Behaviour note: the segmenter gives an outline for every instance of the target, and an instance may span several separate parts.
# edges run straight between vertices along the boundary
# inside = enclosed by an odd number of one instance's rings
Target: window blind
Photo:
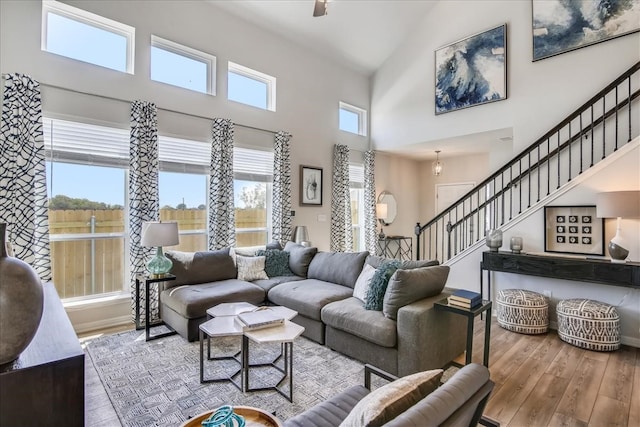
[[[351,188],[364,188],[364,165],[358,164],[349,164],[349,179]]]

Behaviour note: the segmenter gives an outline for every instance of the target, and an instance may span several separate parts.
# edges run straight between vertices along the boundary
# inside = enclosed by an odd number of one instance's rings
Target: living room
[[[397,50],[373,74],[320,55],[272,31],[255,25],[210,2],[131,2],[64,2],[110,19],[135,27],[135,74],[121,73],[41,51],[42,6],[38,1],[6,1],[0,2],[2,73],[26,73],[42,83],[44,116],[128,129],[130,101],[138,98],[158,104],[158,126],[160,135],[206,142],[210,136],[210,117],[231,118],[235,123],[274,131],[283,130],[293,134],[291,151],[294,225],[307,225],[313,246],[329,251],[330,241],[332,147],[336,142],[347,145],[356,164],[367,149],[376,149],[376,194],[389,190],[399,203],[396,220],[384,230],[389,235],[414,236],[415,222],[425,223],[435,215],[435,185],[481,181],[639,60],[640,39],[636,33],[539,61],[531,62],[531,2],[435,2]],[[433,52],[443,45],[506,22],[508,31],[508,99],[443,115],[433,114]],[[149,80],[149,41],[153,34],[216,56],[218,72],[216,96],[207,96]],[[594,284],[500,275],[493,284],[542,291],[551,288],[553,301],[578,294],[621,306],[623,344],[640,348],[640,296],[636,290]],[[638,190],[638,147],[603,168],[554,200],[553,205],[593,205],[598,191]],[[267,111],[226,100],[226,65],[229,60],[278,78],[277,110]],[[131,300],[124,285],[124,297],[68,304],[66,309],[78,334],[131,321]],[[479,291],[478,265],[485,248],[481,245],[451,263],[450,286]],[[318,207],[298,206],[300,164],[324,169],[324,203]],[[526,252],[544,251],[542,206],[530,216],[504,230],[506,243],[511,236],[524,236]],[[369,127],[365,136],[339,131],[338,108],[340,101],[369,111]],[[470,138],[490,148],[480,152],[442,152],[445,171],[437,177],[430,172],[434,154],[444,143],[467,142]],[[272,137],[237,127],[238,139],[250,145],[266,146]],[[632,240],[629,260],[640,261],[640,243],[637,238]],[[637,236],[640,229],[637,221],[624,220],[625,232]],[[605,221],[605,242],[615,234],[614,220]],[[421,153],[411,153],[419,145]]]

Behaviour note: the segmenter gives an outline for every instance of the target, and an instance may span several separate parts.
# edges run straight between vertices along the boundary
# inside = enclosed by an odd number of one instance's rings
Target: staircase
[[[502,227],[515,219],[535,204],[555,193],[585,171],[606,158],[640,134],[640,107],[638,100],[640,93],[640,62],[638,62],[539,139],[445,210],[424,225],[417,224],[415,228],[416,240],[416,259],[436,259],[444,263],[457,256],[478,242],[485,239],[488,230]]]

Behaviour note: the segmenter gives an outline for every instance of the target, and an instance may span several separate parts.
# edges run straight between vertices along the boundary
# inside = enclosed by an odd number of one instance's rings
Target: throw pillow
[[[295,275],[306,278],[307,276],[309,265],[317,252],[317,247],[306,247],[293,242],[287,242],[284,249],[286,251],[290,253],[289,266],[291,270]]]
[[[265,264],[265,256],[248,257],[239,255],[236,255],[236,261],[238,273],[237,277],[239,280],[250,281],[261,279],[268,279],[268,277],[264,270]]]
[[[265,257],[265,271],[268,277],[293,276],[293,272],[289,269],[289,263],[290,253],[285,251],[274,249],[267,249],[265,250],[257,250],[256,255]]]
[[[376,271],[376,269],[369,264],[365,264],[362,271],[357,280],[354,287],[353,296],[357,298],[364,303],[366,302],[368,290],[369,289],[371,280]]]
[[[365,309],[370,310],[382,311],[384,297],[390,278],[399,267],[400,261],[396,260],[384,262],[377,268],[371,280],[365,303]]]
[[[443,373],[441,369],[425,371],[400,378],[373,391],[360,400],[341,424],[340,427],[377,427],[389,422],[413,406],[437,388]]]
[[[395,320],[399,309],[404,306],[419,300],[437,295],[441,293],[446,283],[449,272],[449,266],[432,266],[408,270],[398,269],[390,279],[383,301],[383,314],[387,317]]]
[[[167,282],[165,288],[187,285],[205,283],[228,279],[236,278],[237,274],[236,267],[233,259],[230,255],[230,248],[226,248],[214,251],[190,252],[170,251],[166,251],[165,254],[173,263],[171,273],[176,275],[176,280]]]

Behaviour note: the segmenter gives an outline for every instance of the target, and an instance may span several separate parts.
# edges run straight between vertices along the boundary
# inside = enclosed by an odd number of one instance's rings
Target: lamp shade
[[[377,203],[376,206],[376,215],[378,219],[387,219],[388,215],[388,205],[385,203]]]
[[[619,217],[624,218],[636,218],[640,217],[640,191],[619,191],[615,192],[610,192],[598,193],[596,196],[596,216],[602,218],[615,218]]]
[[[177,245],[179,243],[178,226],[176,222],[144,222],[142,229],[141,245],[147,247],[157,247]]]

